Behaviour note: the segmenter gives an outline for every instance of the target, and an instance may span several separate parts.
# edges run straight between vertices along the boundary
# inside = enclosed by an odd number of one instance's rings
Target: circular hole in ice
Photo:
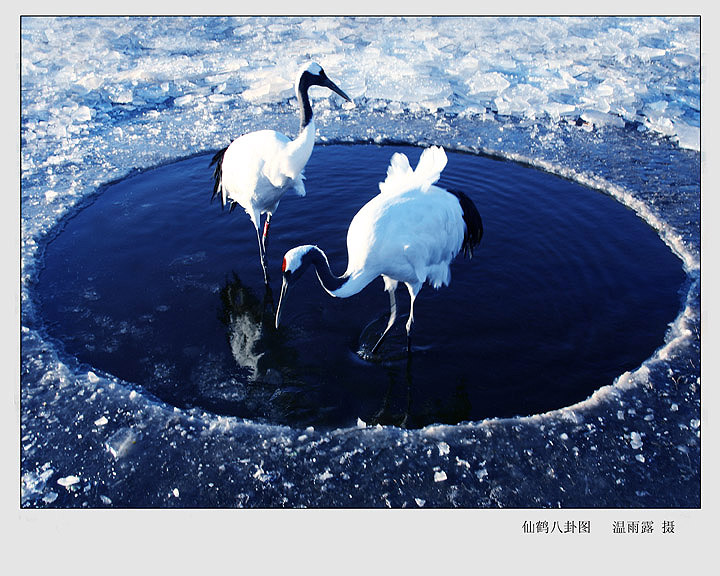
[[[333,299],[324,292],[313,274],[306,274],[288,297],[280,330],[273,327],[273,297],[266,299],[254,230],[242,208],[231,213],[210,202],[212,182],[209,153],[139,173],[105,187],[90,205],[76,213],[48,246],[37,289],[48,333],[81,362],[135,383],[172,405],[287,425],[324,427],[354,425],[359,418],[368,423],[398,424],[410,427],[539,413],[581,401],[625,371],[638,366],[662,344],[665,331],[679,310],[679,289],[684,279],[680,262],[645,222],[612,198],[572,182],[518,164],[477,155],[448,152],[449,162],[438,183],[470,194],[483,217],[485,236],[471,261],[459,256],[453,264],[451,285],[436,291],[426,285],[417,299],[412,358],[404,355],[404,318],[383,347],[382,361],[366,362],[356,352],[385,325],[389,305],[380,278],[352,299]],[[287,248],[314,242],[325,250],[336,274],[346,269],[346,230],[355,212],[376,193],[394,151],[405,151],[414,167],[422,150],[410,146],[318,145],[305,170],[307,197],[286,195],[274,217],[268,245],[271,281],[276,301],[281,281],[280,263]],[[407,314],[409,301],[402,285],[398,291],[399,313]]]

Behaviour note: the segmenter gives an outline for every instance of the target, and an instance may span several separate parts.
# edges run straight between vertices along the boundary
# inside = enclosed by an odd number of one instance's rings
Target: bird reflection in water
[[[407,355],[404,359],[392,363],[383,365],[388,383],[378,409],[370,416],[367,422],[371,425],[389,425],[401,428],[420,428],[425,426],[453,420],[464,421],[470,420],[471,404],[466,388],[462,384],[449,391],[447,396],[440,401],[436,400],[430,403],[426,402],[419,405],[413,405],[413,393],[415,389],[413,382],[413,372],[419,368],[413,366],[413,362],[417,361],[418,355]]]
[[[229,347],[236,364],[246,371],[249,382],[280,385],[283,380],[282,367],[290,367],[295,364],[296,356],[291,349],[284,345],[283,339],[274,327],[275,315],[272,289],[266,285],[262,297],[258,297],[252,289],[246,286],[234,271],[220,291],[221,306],[220,313],[220,320],[226,327]]]
[[[238,366],[248,369],[250,380],[255,381],[267,375],[268,370],[272,370],[267,346],[273,336],[274,331],[268,328],[274,323],[272,290],[267,285],[262,301],[244,284],[234,272],[232,279],[227,281],[220,293],[222,302],[221,320],[227,328],[227,335],[232,355]]]
[[[422,371],[424,363],[434,361],[432,355],[423,347],[416,347],[413,354],[408,355],[405,346],[405,332],[399,322],[387,336],[382,352],[371,356],[367,354],[387,325],[387,315],[382,315],[362,330],[355,355],[358,369],[373,383],[378,394],[355,406],[355,414],[343,414],[352,398],[352,389],[330,384],[332,376],[292,342],[292,334],[275,328],[273,292],[267,286],[261,296],[245,284],[234,272],[220,291],[221,305],[219,316],[226,329],[227,344],[235,365],[244,373],[242,378],[233,379],[242,389],[243,402],[255,414],[259,414],[271,422],[281,422],[295,426],[353,426],[358,418],[372,425],[395,426],[403,428],[414,428],[437,422],[437,413],[447,412],[457,415],[470,409],[466,397],[450,394],[442,406],[412,405],[414,371]]]
[[[236,380],[238,386],[242,387],[244,402],[253,414],[259,414],[271,422],[303,423],[316,408],[317,401],[312,394],[308,394],[303,382],[296,377],[297,355],[293,349],[285,345],[284,341],[274,328],[274,312],[272,291],[266,285],[262,299],[249,289],[234,272],[220,291],[221,302],[220,319],[225,326],[228,345],[234,362],[244,375]]]
[[[408,355],[400,366],[390,366],[386,371],[389,382],[380,408],[369,418],[369,424],[391,425],[406,429],[410,415],[412,382],[412,356]]]

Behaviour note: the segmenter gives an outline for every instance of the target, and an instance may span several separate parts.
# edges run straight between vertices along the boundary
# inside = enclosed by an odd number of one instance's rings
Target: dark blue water
[[[641,219],[608,196],[554,176],[510,162],[452,152],[439,184],[469,193],[483,217],[485,236],[473,260],[456,259],[451,286],[436,291],[425,285],[416,303],[412,357],[404,355],[404,317],[384,346],[380,362],[366,362],[356,352],[384,327],[389,302],[380,278],[355,297],[345,300],[329,298],[312,274],[306,274],[288,297],[280,330],[273,329],[274,306],[280,289],[280,263],[287,248],[311,242],[325,249],[336,274],[346,266],[345,232],[355,212],[377,192],[393,152],[404,151],[414,167],[422,151],[416,147],[317,146],[306,170],[307,197],[285,196],[273,220],[268,251],[273,295],[264,289],[255,233],[242,208],[231,213],[210,202],[212,182],[208,153],[132,176],[106,187],[91,204],[76,214],[48,246],[38,288],[48,332],[66,352],[92,367],[138,384],[170,404],[294,426],[336,427],[355,424],[357,420],[415,426],[544,412],[580,401],[625,371],[637,367],[662,344],[665,330],[678,313],[683,274],[680,262]],[[402,286],[398,292],[400,313],[407,314],[408,298]]]

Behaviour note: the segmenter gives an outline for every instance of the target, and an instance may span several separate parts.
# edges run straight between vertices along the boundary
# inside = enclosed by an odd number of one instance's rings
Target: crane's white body
[[[378,276],[383,276],[386,284],[404,282],[412,292],[417,293],[426,281],[436,288],[450,283],[450,264],[462,247],[465,228],[462,209],[457,198],[443,189],[434,185],[447,161],[443,148],[432,147],[423,152],[416,171],[412,171],[406,155],[396,153],[392,158],[387,178],[380,186],[381,192],[361,208],[352,220],[347,233],[348,267],[344,275],[349,281],[331,295],[342,297],[351,295]]]
[[[292,140],[283,134],[272,130],[262,130],[246,134],[233,141],[226,151],[223,161],[221,181],[221,198],[223,205],[232,200],[244,208],[258,230],[260,226],[262,214],[274,214],[283,195],[291,188],[300,196],[305,196],[304,178],[303,171],[312,153],[315,139],[315,123],[312,119],[301,131],[297,138]]]

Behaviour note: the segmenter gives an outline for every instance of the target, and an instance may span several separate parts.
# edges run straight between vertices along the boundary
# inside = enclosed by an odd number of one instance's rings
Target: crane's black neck
[[[310,74],[306,72],[307,73],[303,73],[298,83],[297,96],[300,108],[300,132],[309,124],[313,117],[313,113],[308,94],[308,90],[311,85],[313,85]]]
[[[331,293],[336,291],[348,282],[348,277],[338,277],[333,274],[328,263],[327,257],[323,251],[316,247],[312,247],[306,254],[303,259],[303,265],[312,264],[316,271],[318,278],[325,290]]]

